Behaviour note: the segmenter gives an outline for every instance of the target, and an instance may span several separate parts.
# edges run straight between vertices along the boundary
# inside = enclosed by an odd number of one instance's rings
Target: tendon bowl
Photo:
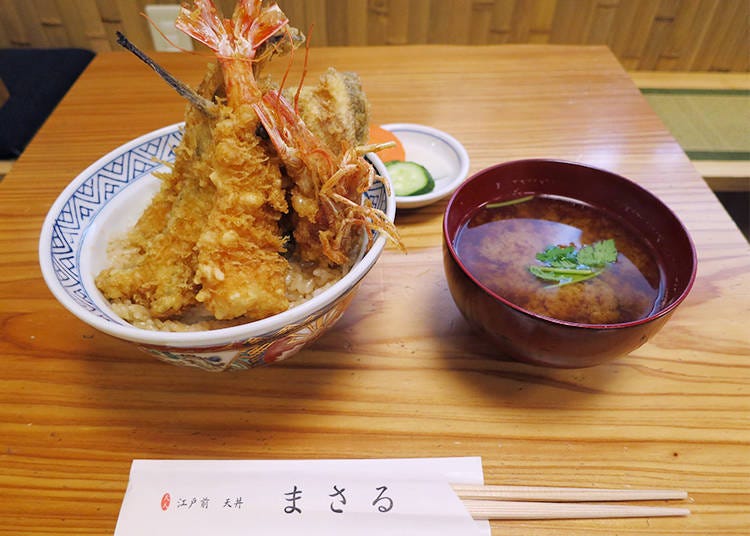
[[[542,159],[531,159],[501,163],[480,171],[465,181],[450,198],[443,217],[443,263],[450,293],[459,310],[470,326],[493,346],[495,356],[537,365],[561,368],[578,368],[594,366],[630,354],[660,330],[689,293],[695,278],[697,265],[695,248],[685,228],[672,211],[654,195],[634,182],[614,173],[579,163]],[[485,204],[521,198],[535,195],[558,196],[594,207],[637,233],[651,248],[660,272],[662,293],[649,314],[637,320],[613,324],[576,323],[538,314],[519,306],[484,285],[457,253],[456,238],[463,225]]]
[[[107,264],[107,246],[111,239],[124,233],[133,225],[161,184],[153,173],[165,170],[165,162],[174,161],[174,149],[183,135],[180,122],[144,135],[110,152],[85,170],[66,187],[50,208],[41,231],[39,247],[39,261],[46,284],[60,303],[79,319],[106,334],[133,343],[139,348],[166,362],[214,371],[250,368],[288,358],[318,338],[335,324],[350,304],[360,283],[378,260],[385,246],[385,237],[380,233],[368,248],[363,245],[352,268],[341,279],[312,298],[283,312],[261,320],[221,329],[183,332],[152,331],[133,326],[119,317],[95,285],[95,277]],[[392,190],[376,180],[364,196],[393,221],[396,205]],[[385,182],[389,181],[386,168],[377,156],[369,153],[366,157]]]

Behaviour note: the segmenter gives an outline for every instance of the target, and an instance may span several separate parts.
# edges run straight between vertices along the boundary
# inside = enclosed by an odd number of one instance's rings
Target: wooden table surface
[[[492,347],[469,330],[450,298],[441,263],[441,220],[445,202],[396,216],[409,252],[406,256],[390,246],[364,282],[350,309],[330,333],[289,361],[257,370],[216,374],[165,364],[80,322],[57,303],[44,284],[37,261],[37,242],[43,217],[64,186],[93,161],[132,138],[181,119],[185,104],[155,74],[125,52],[99,54],[0,184],[0,534],[112,534],[133,458],[206,458],[275,459],[482,456],[486,483],[624,488],[675,488],[689,491],[692,517],[657,519],[492,522],[494,534],[741,534],[749,525],[750,247],[611,53],[604,47],[509,45],[499,47],[313,48],[310,57],[310,79],[330,65],[359,72],[371,102],[374,123],[417,122],[444,129],[463,142],[471,158],[471,173],[498,162],[527,157],[563,158],[600,166],[630,177],[660,197],[685,223],[696,243],[699,259],[698,277],[689,297],[659,334],[631,355],[603,366],[580,370],[548,370],[492,357]],[[200,79],[207,59],[196,55],[160,54],[155,57],[177,77],[193,85]]]

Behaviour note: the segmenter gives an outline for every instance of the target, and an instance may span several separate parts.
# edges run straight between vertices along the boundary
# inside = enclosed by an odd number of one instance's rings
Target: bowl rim
[[[446,132],[430,126],[414,123],[388,123],[379,126],[384,129],[395,133],[399,130],[406,130],[430,136],[439,139],[449,146],[456,156],[459,166],[458,172],[449,180],[443,182],[443,187],[424,194],[410,196],[395,196],[397,209],[410,209],[423,207],[434,203],[451,195],[468,175],[470,164],[470,159],[467,151],[461,142]]]
[[[639,184],[617,173],[595,166],[583,163],[561,159],[535,158],[529,158],[501,162],[490,166],[476,172],[460,185],[452,195],[447,204],[443,216],[442,228],[443,242],[447,248],[452,259],[466,276],[486,294],[507,306],[525,315],[560,326],[575,328],[601,330],[614,330],[632,327],[652,322],[660,318],[670,315],[674,310],[688,295],[695,281],[697,272],[697,254],[694,242],[681,220],[677,216],[661,199]],[[471,273],[460,259],[454,247],[453,241],[449,239],[447,217],[464,188],[468,187],[472,181],[482,175],[492,172],[497,169],[513,165],[541,163],[579,167],[606,174],[614,177],[651,198],[670,217],[676,222],[687,240],[691,254],[691,273],[685,287],[675,299],[668,305],[642,318],[627,322],[608,324],[583,323],[567,321],[536,313],[519,306],[488,288]],[[459,227],[464,224],[470,213],[461,220]],[[482,205],[472,208],[472,213]]]
[[[54,222],[70,197],[92,174],[115,157],[131,150],[146,141],[161,137],[182,127],[185,122],[178,122],[141,135],[113,149],[88,166],[66,185],[51,205],[43,222],[39,237],[38,258],[45,283],[54,296],[66,309],[80,320],[102,332],[124,340],[154,347],[185,348],[202,348],[217,347],[259,336],[267,336],[275,331],[297,323],[324,309],[357,285],[375,264],[385,247],[386,238],[382,232],[373,240],[368,250],[367,244],[363,244],[359,259],[344,276],[317,295],[276,315],[239,325],[210,330],[175,332],[151,330],[136,327],[118,317],[114,320],[107,320],[84,309],[66,292],[56,274],[51,259]],[[364,156],[373,166],[385,183],[383,190],[386,204],[385,213],[390,221],[395,219],[396,204],[388,173],[383,163],[375,153],[368,153]],[[82,239],[77,246],[79,250],[86,240]]]

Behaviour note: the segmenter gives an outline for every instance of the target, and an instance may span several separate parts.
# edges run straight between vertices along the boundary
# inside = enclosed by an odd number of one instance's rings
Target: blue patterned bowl
[[[167,362],[215,371],[248,368],[288,358],[319,337],[339,319],[349,305],[360,282],[374,265],[384,249],[385,236],[377,236],[369,250],[363,252],[348,274],[317,296],[284,312],[265,319],[237,326],[208,331],[176,332],[151,331],[134,327],[116,315],[94,283],[95,275],[107,265],[107,245],[113,237],[120,235],[133,225],[159,187],[159,180],[152,174],[165,168],[163,162],[174,161],[173,148],[180,142],[182,124],[178,123],[144,135],[118,148],[94,163],[69,184],[51,207],[42,228],[39,247],[40,264],[46,284],[61,304],[82,321],[109,335],[132,342],[145,351]],[[376,182],[364,195],[393,221],[395,213],[395,200],[382,183]],[[367,156],[378,174],[387,178],[387,171],[378,157],[372,154]]]

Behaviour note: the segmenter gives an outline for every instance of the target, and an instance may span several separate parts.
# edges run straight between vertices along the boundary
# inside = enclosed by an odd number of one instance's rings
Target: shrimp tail
[[[216,52],[219,58],[245,58],[252,60],[259,48],[281,30],[290,22],[275,2],[265,7],[263,2],[251,0],[238,1],[231,19],[225,19],[211,0],[194,0],[195,9],[191,10],[183,4],[175,24],[176,28],[204,44]]]

